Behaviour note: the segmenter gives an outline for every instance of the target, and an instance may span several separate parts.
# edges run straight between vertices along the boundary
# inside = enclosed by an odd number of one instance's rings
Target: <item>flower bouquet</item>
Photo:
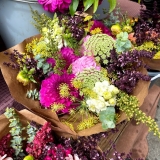
[[[0,129],[0,160],[41,160],[95,160],[93,159],[102,160],[106,160],[108,152],[103,152],[98,145],[99,142],[102,137],[106,137],[110,135],[110,132],[103,133],[97,134],[87,137],[78,137],[78,139],[68,138],[62,137],[58,137],[52,129],[52,125],[40,117],[34,114],[27,110],[22,110],[19,112],[11,108],[7,108],[5,114],[0,116],[0,121],[4,123],[2,123]],[[127,158],[131,158],[131,154],[120,154],[115,149],[115,153],[113,153],[113,157],[117,158],[119,157],[124,159]],[[111,134],[117,131],[116,130],[112,130]]]
[[[77,12],[72,16],[67,13],[61,14],[54,14],[53,18],[49,18],[44,14],[40,15],[35,11],[32,10],[35,27],[40,31],[41,35],[34,36],[7,50],[1,55],[0,64],[2,72],[12,95],[16,100],[40,116],[50,121],[59,135],[68,136],[86,136],[105,131],[111,128],[115,128],[115,125],[128,118],[129,119],[134,117],[137,122],[144,122],[156,135],[160,136],[157,124],[151,118],[146,116],[139,108],[148,92],[148,87],[150,83],[150,79],[145,68],[146,64],[144,63],[143,58],[151,58],[156,53],[146,50],[140,50],[135,47],[129,39],[129,35],[136,20],[127,18],[118,23],[117,16],[111,14],[111,20],[114,20],[114,25],[112,21],[101,21],[95,20],[92,16],[81,12]]]
[[[160,70],[160,23],[159,21],[160,17],[160,13],[158,13],[157,3],[158,2],[154,1],[154,8],[152,11],[148,10],[141,9],[140,15],[138,19],[133,28],[133,32],[131,36],[132,40],[134,40],[134,43],[133,43],[136,48],[140,50],[147,50],[155,53],[152,59],[144,58],[144,60],[148,67],[148,69],[156,70]],[[134,32],[134,36],[133,34]]]

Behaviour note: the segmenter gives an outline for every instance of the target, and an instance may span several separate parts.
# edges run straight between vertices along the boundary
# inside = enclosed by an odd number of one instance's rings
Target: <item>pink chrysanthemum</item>
[[[74,62],[72,64],[72,73],[76,75],[84,70],[84,69],[88,69],[93,68],[97,70],[100,70],[100,66],[98,66],[94,59],[94,57],[90,56],[84,56],[78,59]]]
[[[62,57],[65,61],[66,64],[64,69],[67,70],[70,65],[76,60],[79,58],[79,57],[74,54],[74,50],[68,47],[64,47],[62,48],[60,54],[61,52]]]
[[[111,35],[111,31],[101,22],[97,20],[94,20],[94,22],[91,28],[90,29],[90,33],[92,30],[96,30],[94,29],[98,28],[102,31],[100,32],[108,35]]]
[[[73,87],[71,83],[71,80],[75,77],[73,76],[75,75],[71,74],[64,73],[63,75],[53,74],[49,76],[49,77],[42,81],[40,92],[40,102],[45,108],[49,108],[52,106],[50,105],[62,104],[64,107],[61,109],[56,112],[58,113],[68,113],[71,108],[75,108],[74,101],[75,99],[79,98],[79,94],[78,90]]]

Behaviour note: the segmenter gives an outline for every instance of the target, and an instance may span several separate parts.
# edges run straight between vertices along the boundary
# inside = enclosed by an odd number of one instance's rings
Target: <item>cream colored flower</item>
[[[108,89],[109,83],[108,81],[104,81],[102,82],[96,82],[95,84],[95,88],[94,86],[93,91],[95,91],[98,95],[102,96],[104,92]]]
[[[105,110],[107,106],[111,105],[107,102],[105,100],[102,96],[98,96],[98,98],[96,99],[88,99],[86,102],[88,106],[88,109],[93,112],[99,113],[101,111]]]

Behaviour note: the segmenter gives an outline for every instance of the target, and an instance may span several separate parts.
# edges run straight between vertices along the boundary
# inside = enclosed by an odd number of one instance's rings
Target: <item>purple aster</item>
[[[73,62],[79,58],[79,57],[74,54],[74,50],[68,47],[63,47],[61,50],[61,54],[63,59],[65,60],[66,64],[65,68],[63,69],[67,70],[68,68]]]
[[[74,77],[74,74],[70,74],[64,73],[63,75],[53,74],[48,77],[44,80],[42,82],[40,92],[40,102],[45,108],[49,108],[54,104],[61,104],[65,107],[63,109],[56,111],[59,113],[68,113],[71,108],[75,108],[76,107],[74,104],[73,99],[75,99],[79,98],[79,94],[78,90],[73,87],[71,83],[71,81]]]

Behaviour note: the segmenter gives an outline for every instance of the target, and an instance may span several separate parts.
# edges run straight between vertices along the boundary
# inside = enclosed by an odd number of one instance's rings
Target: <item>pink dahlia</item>
[[[42,5],[43,5],[44,10],[46,10],[50,12],[54,12],[58,11],[63,13],[64,12],[67,10],[68,10],[69,7],[72,1],[73,0],[38,0],[38,2]]]
[[[75,55],[74,50],[68,47],[63,47],[61,50],[61,54],[63,59],[64,59],[66,64],[64,69],[67,70],[70,65],[76,60],[79,58],[79,57]]]
[[[94,20],[94,22],[91,28],[90,27],[90,31],[95,30],[97,28],[101,29],[101,32],[108,35],[111,35],[111,31],[101,22],[97,20]]]
[[[68,113],[71,108],[75,108],[77,106],[73,104],[73,99],[75,99],[79,98],[79,94],[77,89],[76,89],[72,86],[71,81],[74,77],[74,76],[75,75],[71,74],[64,73],[63,75],[53,74],[52,74],[44,80],[42,82],[40,92],[40,102],[45,108],[49,108],[55,104],[60,104],[64,106],[64,107],[56,112],[61,113]]]
[[[84,56],[78,59],[74,62],[72,64],[72,73],[76,75],[81,72],[85,69],[88,69],[93,68],[99,70],[100,70],[100,65],[99,67],[95,61],[94,57],[90,56]]]

